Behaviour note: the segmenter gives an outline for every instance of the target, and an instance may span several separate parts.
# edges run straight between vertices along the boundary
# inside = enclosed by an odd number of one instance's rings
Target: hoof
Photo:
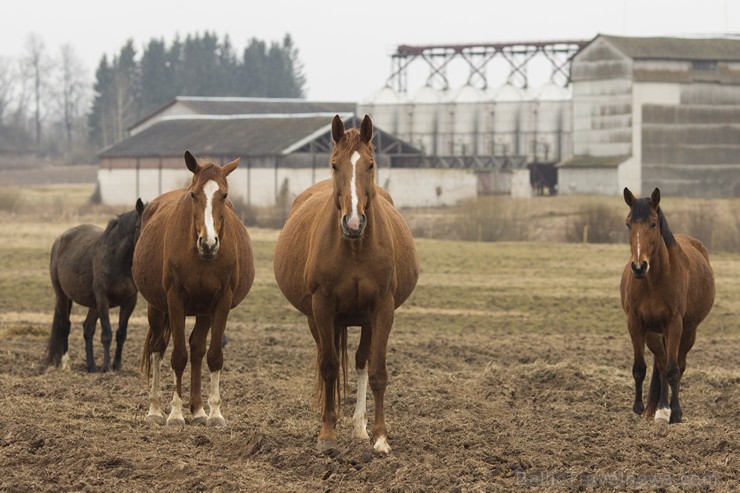
[[[672,412],[671,414],[670,421],[668,421],[672,424],[677,424],[682,422],[682,413]]]
[[[190,422],[191,425],[205,425],[207,422],[207,417],[205,416],[196,416],[195,418],[194,416]],[[224,425],[225,427],[225,422]]]
[[[154,425],[161,426],[165,424],[165,420],[163,416],[161,415],[154,414],[150,414],[146,416],[146,421]]]
[[[642,402],[636,402],[633,406],[633,412],[638,415],[642,415],[644,411],[644,406]]]
[[[88,366],[87,368],[87,372],[90,373],[96,373],[97,370],[95,365],[93,364],[92,366]]]
[[[353,431],[353,437],[357,439],[364,440],[369,440],[369,434],[368,434],[366,429],[362,428],[355,428]]]
[[[121,370],[121,363],[119,362],[114,362],[112,366],[112,370],[117,372]]]
[[[331,450],[335,450],[337,444],[336,440],[329,440],[319,439],[317,443],[317,452],[324,454],[330,453]]]
[[[186,423],[184,419],[182,418],[168,418],[166,422],[167,426],[170,427],[184,427]]]
[[[655,414],[654,420],[657,422],[669,423],[671,420],[671,411],[668,407],[663,409],[658,409]]]
[[[214,417],[212,418],[208,418],[206,422],[207,426],[209,427],[222,428],[226,428],[227,426],[225,419],[221,417]]]
[[[386,437],[381,437],[376,440],[374,445],[374,449],[376,453],[384,455],[389,454],[391,450]]]

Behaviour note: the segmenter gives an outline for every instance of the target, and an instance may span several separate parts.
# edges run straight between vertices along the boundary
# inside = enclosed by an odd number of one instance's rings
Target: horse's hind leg
[[[102,289],[98,291],[103,291],[103,294],[96,294],[96,300],[97,308],[101,324],[101,341],[103,348],[103,363],[101,368],[103,372],[108,372],[111,368],[110,348],[112,340],[112,330],[109,317],[109,302]]]
[[[147,378],[149,377],[148,369],[151,369],[151,376],[149,398],[149,409],[146,419],[148,422],[159,425],[163,425],[165,421],[162,409],[160,390],[161,392],[161,361],[167,345],[166,327],[167,321],[165,313],[149,305],[147,312],[149,326],[149,330],[145,341],[144,350],[142,356],[142,367],[147,370]]]
[[[633,352],[634,358],[632,371],[635,384],[635,390],[633,408],[635,414],[641,415],[644,410],[643,397],[642,399],[643,384],[646,373],[646,366],[644,354],[645,339],[642,328],[638,323],[630,318],[628,321],[628,329],[630,334],[633,347]]]
[[[648,347],[653,354],[655,364],[648,397],[648,406],[645,414],[648,417],[654,415],[655,421],[669,422],[671,413],[668,397],[667,360],[665,344],[663,336],[656,333],[649,333],[647,340]]]
[[[686,327],[683,332],[679,349],[678,360],[679,375],[675,385],[672,385],[672,392],[670,404],[671,412],[670,423],[680,423],[682,420],[682,411],[679,400],[679,395],[680,381],[686,369],[686,356],[694,344],[696,336],[696,331],[694,327]]]
[[[61,289],[61,287],[52,276],[52,280],[56,294],[56,299],[55,308],[51,330],[48,343],[45,361],[46,366],[52,365],[61,366],[63,370],[70,370],[68,350],[68,339],[71,327],[70,316],[72,302]]]
[[[388,340],[393,323],[394,313],[394,298],[389,294],[383,299],[379,300],[378,306],[372,320],[372,336],[370,344],[369,377],[370,386],[373,392],[375,408],[375,416],[372,430],[375,441],[374,448],[376,452],[387,454],[391,449],[388,443],[387,430],[384,413],[384,394],[387,384],[386,356]]]
[[[190,336],[191,385],[190,408],[192,416],[191,424],[206,424],[207,420],[207,415],[204,410],[202,400],[201,385],[202,361],[206,352],[207,338],[211,323],[210,317],[206,316],[197,316],[195,326]]]
[[[680,317],[676,317],[669,322],[665,330],[665,341],[667,361],[666,371],[665,373],[667,382],[670,386],[672,395],[669,409],[668,402],[665,402],[667,410],[669,423],[677,423],[681,421],[682,414],[679,402],[679,390],[681,375],[679,364],[680,347],[683,343],[683,322]]]
[[[366,409],[368,378],[368,370],[367,365],[370,351],[372,335],[372,330],[370,325],[363,325],[361,331],[361,336],[359,345],[355,357],[357,381],[357,393],[356,404],[354,414],[352,419],[353,423],[353,437],[361,439],[370,439],[367,430],[367,420]]]
[[[86,357],[87,371],[91,373],[96,371],[96,367],[93,348],[93,340],[98,318],[97,310],[94,308],[89,308],[85,321],[83,322],[84,336],[86,348]]]
[[[127,336],[127,328],[129,319],[137,303],[137,294],[134,294],[133,296],[123,302],[120,307],[118,328],[116,332],[116,351],[112,366],[113,370],[118,371],[121,369],[122,352]]]

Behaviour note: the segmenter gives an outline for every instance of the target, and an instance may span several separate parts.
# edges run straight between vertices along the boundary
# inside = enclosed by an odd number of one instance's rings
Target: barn
[[[599,35],[572,57],[570,76],[573,94],[572,156],[557,163],[560,193],[620,194],[625,186],[640,194],[649,193],[655,186],[670,195],[713,197],[740,196],[740,38],[679,38],[655,37],[645,38]]]
[[[308,186],[329,176],[329,157],[333,144],[331,140],[331,119],[338,113],[349,127],[359,126],[354,103],[314,102],[295,99],[233,98],[178,97],[132,127],[129,138],[103,151],[100,155],[98,183],[102,203],[120,205],[133,204],[138,196],[147,201],[166,191],[187,186],[191,175],[184,165],[183,154],[187,149],[200,159],[223,164],[239,157],[241,166],[230,176],[230,196],[251,206],[266,207],[289,201]],[[374,140],[378,165],[378,182],[392,194],[398,206],[430,206],[451,204],[476,194],[476,177],[468,172],[451,169],[420,169],[417,165],[423,157],[421,151],[375,125]]]

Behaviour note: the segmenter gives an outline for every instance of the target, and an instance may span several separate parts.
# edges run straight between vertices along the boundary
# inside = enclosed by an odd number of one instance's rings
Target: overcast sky
[[[238,54],[252,37],[267,41],[281,41],[286,32],[292,36],[304,68],[308,99],[354,101],[361,100],[383,86],[391,71],[391,54],[399,44],[467,43],[509,41],[544,41],[558,39],[589,39],[599,33],[621,35],[705,35],[740,32],[740,2],[733,0],[461,0],[288,1],[284,0],[138,0],[116,1],[4,0],[0,20],[0,57],[18,58],[22,54],[29,34],[36,33],[43,39],[49,53],[56,55],[62,44],[70,43],[86,65],[91,78],[103,54],[115,55],[128,39],[133,39],[139,53],[151,38],[164,38],[168,45],[176,34],[185,35],[207,30],[216,33],[221,40],[227,33]]]

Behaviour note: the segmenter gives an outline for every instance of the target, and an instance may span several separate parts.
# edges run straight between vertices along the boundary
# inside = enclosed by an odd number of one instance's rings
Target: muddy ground
[[[737,337],[700,337],[690,356],[682,390],[685,423],[663,426],[631,414],[632,383],[629,338],[591,334],[578,337],[550,334],[533,335],[469,326],[406,330],[399,326],[392,332],[388,359],[390,384],[385,398],[392,454],[381,457],[373,453],[371,443],[352,441],[349,419],[354,405],[354,375],[350,372],[350,388],[338,429],[338,448],[323,455],[314,450],[320,421],[312,405],[314,348],[308,329],[303,324],[263,325],[236,323],[229,325],[221,392],[227,430],[190,426],[174,429],[146,424],[147,386],[136,368],[145,330],[143,318],[133,319],[120,374],[85,374],[82,330],[76,325],[71,337],[72,371],[40,373],[39,364],[45,341],[42,333],[25,334],[8,331],[0,342],[0,396],[4,417],[0,422],[0,491],[14,491],[507,491],[525,489],[565,491],[734,491],[740,484],[740,402]],[[164,370],[165,401],[171,398],[172,377]],[[358,331],[350,331],[350,348],[356,347]]]

